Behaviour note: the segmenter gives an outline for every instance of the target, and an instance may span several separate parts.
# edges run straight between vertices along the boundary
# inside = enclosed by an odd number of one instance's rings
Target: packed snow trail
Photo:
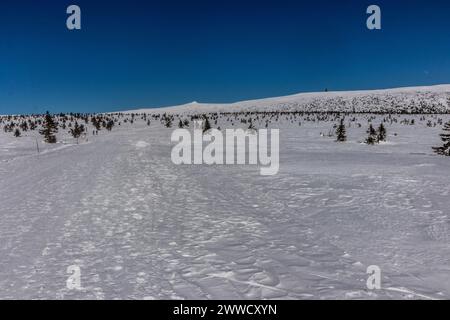
[[[447,159],[387,153],[367,153],[338,149],[330,157],[331,148],[338,148],[332,141],[325,150],[307,149],[309,145],[299,143],[296,131],[285,130],[280,173],[272,177],[261,177],[257,168],[249,166],[175,166],[170,159],[170,130],[141,128],[100,135],[88,143],[52,151],[36,156],[21,157],[1,164],[0,199],[1,206],[0,243],[0,298],[67,299],[302,299],[325,298],[333,299],[390,298],[450,298],[450,258],[448,208],[448,182],[436,168],[449,170]],[[383,290],[369,292],[366,287],[366,267],[379,264],[383,272]],[[67,268],[72,265],[81,267],[81,291],[66,288]]]

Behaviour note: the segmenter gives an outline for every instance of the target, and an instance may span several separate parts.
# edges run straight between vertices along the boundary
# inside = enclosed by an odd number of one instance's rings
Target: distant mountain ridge
[[[244,112],[251,111],[255,112],[274,111],[326,112],[391,113],[450,113],[450,85],[438,85],[423,87],[409,87],[392,89],[357,91],[346,91],[303,93],[287,96],[246,101],[224,104],[214,104],[193,102],[188,104],[170,107],[132,110],[124,112],[147,113],[200,113],[223,112]]]

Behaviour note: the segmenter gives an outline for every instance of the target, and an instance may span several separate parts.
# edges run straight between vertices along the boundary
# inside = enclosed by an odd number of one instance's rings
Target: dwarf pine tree
[[[340,124],[337,128],[336,130],[337,140],[335,141],[340,142],[344,142],[347,140],[345,124],[343,119],[342,118]]]
[[[91,120],[92,125],[94,126],[97,131],[101,130],[101,120],[98,118],[94,116],[93,116]]]
[[[20,128],[23,129],[21,130],[25,132],[28,131],[28,125],[26,121],[24,121],[20,124]]]
[[[21,133],[19,129],[17,127],[14,132],[14,136],[16,137],[20,137],[21,135]]]
[[[365,142],[366,144],[370,145],[374,145],[377,141],[377,134],[375,130],[372,125],[371,123],[370,126],[368,130],[367,129],[368,137]]]
[[[248,129],[246,130],[252,131],[256,131],[256,128],[251,119],[249,122],[250,123]]]
[[[383,141],[383,142],[386,141],[387,132],[383,124],[384,123],[381,123],[377,131],[377,140],[378,142]]]
[[[115,124],[113,120],[108,120],[110,121],[106,122],[105,128],[109,131],[111,131]]]
[[[58,131],[57,125],[54,120],[53,118],[47,110],[44,120],[42,127],[42,128],[39,132],[40,134],[44,136],[44,138],[45,142],[50,143],[56,143],[57,140],[55,135]]]
[[[70,133],[77,141],[77,145],[79,141],[79,138],[83,133],[85,130],[84,126],[82,125],[80,125],[76,122],[75,121],[74,127],[70,129]]]
[[[171,117],[170,117],[166,115],[165,115],[163,119],[164,119],[166,128],[171,128],[172,126],[172,121]]]
[[[434,152],[440,155],[450,156],[450,122],[449,122],[445,124],[443,129],[444,131],[444,133],[440,134],[441,139],[444,143],[442,146],[438,147],[433,147]]]
[[[204,133],[210,130],[211,128],[211,126],[209,120],[207,116],[204,116],[205,122],[204,120],[203,129],[203,133]]]

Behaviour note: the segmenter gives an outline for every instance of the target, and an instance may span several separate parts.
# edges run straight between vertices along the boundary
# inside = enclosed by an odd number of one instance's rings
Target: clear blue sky
[[[0,4],[0,113],[38,113],[46,111],[102,112],[139,107],[171,105],[193,101],[208,102],[231,102],[246,99],[283,95],[306,91],[365,89],[450,83],[450,1],[401,0],[289,1],[212,0],[204,1],[70,0],[40,1],[2,0]],[[371,4],[378,4],[382,10],[382,31],[369,31],[366,27],[366,7]],[[71,4],[80,5],[82,12],[82,31],[69,31],[66,27],[66,7]]]

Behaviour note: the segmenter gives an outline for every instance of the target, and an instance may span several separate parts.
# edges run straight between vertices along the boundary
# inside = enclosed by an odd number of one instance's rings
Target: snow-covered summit
[[[303,93],[286,96],[229,103],[214,104],[193,102],[179,106],[151,109],[145,108],[128,111],[141,113],[146,112],[151,113],[155,112],[180,113],[223,112],[256,111],[292,111],[315,112],[372,112],[395,113],[450,113],[450,85],[437,85],[424,87],[410,87],[390,89],[357,91],[345,91],[325,92]]]

